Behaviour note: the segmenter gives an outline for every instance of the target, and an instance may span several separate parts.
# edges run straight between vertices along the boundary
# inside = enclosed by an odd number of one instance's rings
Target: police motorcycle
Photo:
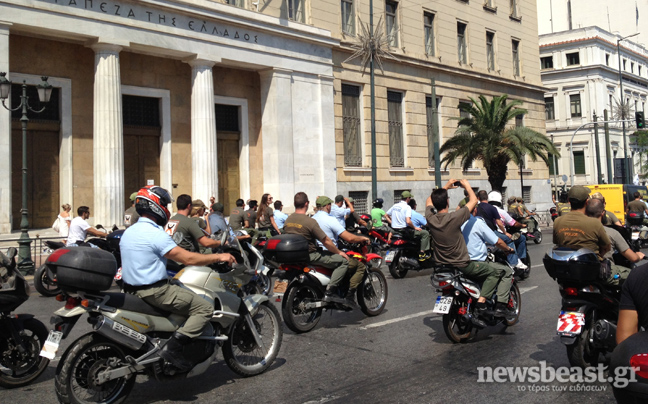
[[[643,330],[632,335],[623,341],[616,347],[611,356],[609,374],[616,376],[623,380],[611,379],[614,395],[618,403],[636,404],[640,404],[648,402],[648,331]]]
[[[330,281],[333,270],[309,263],[308,243],[305,237],[294,234],[282,234],[269,239],[264,252],[264,256],[280,264],[277,278],[289,281],[282,303],[282,314],[287,327],[296,333],[305,333],[316,327],[320,320],[323,310],[351,310],[347,305],[339,303],[323,301],[326,288]],[[367,267],[362,280],[356,291],[356,297],[361,310],[366,316],[376,316],[382,313],[385,307],[388,295],[387,282],[379,267],[381,259],[379,255],[348,250],[345,254],[365,262]],[[348,291],[348,280],[353,275],[348,273],[338,288],[339,297],[345,297]]]
[[[58,295],[61,291],[57,284],[56,276],[50,271],[48,271],[47,265],[43,264],[34,271],[34,287],[38,293],[45,297],[52,297]],[[107,235],[105,240],[98,237],[88,239],[87,243],[112,253],[115,257],[120,268],[121,266],[121,257],[119,247],[119,242],[125,230],[120,230],[114,225],[112,231]],[[46,247],[43,249],[43,253],[48,255],[57,250],[66,246],[63,242],[49,240],[45,241]],[[102,225],[98,224],[95,228],[105,230]]]
[[[0,252],[0,386],[7,389],[21,387],[29,384],[41,375],[47,367],[49,360],[38,355],[47,338],[47,329],[45,325],[30,314],[10,314],[29,299],[29,286],[23,275],[16,268],[15,256],[17,252],[15,248],[10,248],[6,256]]]
[[[123,401],[133,388],[138,374],[145,374],[158,381],[196,376],[205,372],[211,366],[220,345],[227,365],[236,373],[245,377],[262,373],[272,365],[278,354],[282,340],[282,330],[278,311],[264,295],[238,296],[242,284],[239,278],[258,270],[263,263],[263,256],[252,250],[252,257],[242,252],[236,256],[237,262],[231,268],[222,263],[202,267],[186,266],[171,281],[196,293],[214,306],[213,317],[201,335],[183,347],[185,358],[195,364],[189,371],[182,373],[162,360],[159,354],[165,343],[184,322],[186,318],[149,305],[135,295],[105,292],[111,287],[117,264],[113,255],[100,249],[72,247],[55,251],[47,260],[47,264],[58,277],[58,284],[65,293],[56,299],[65,302],[65,306],[54,313],[52,320],[54,326],[40,355],[52,359],[56,356],[62,339],[66,338],[80,317],[87,313],[94,330],[74,341],[63,354],[56,371],[55,386],[57,397],[61,403],[97,402],[114,403]],[[229,242],[235,246],[239,242],[234,238]],[[225,233],[221,240],[223,245],[227,239]]]
[[[542,243],[542,233],[535,215],[530,215],[524,218],[525,219],[530,220],[534,222],[534,230],[533,234],[528,232],[528,228],[524,228],[520,229],[520,232],[525,235],[528,239],[532,239],[536,245]],[[533,209],[532,213],[535,213],[537,210]]]
[[[431,283],[436,288],[436,292],[441,294],[437,297],[433,310],[434,313],[442,314],[444,331],[449,340],[455,343],[464,343],[470,338],[474,330],[482,329],[483,325],[494,326],[503,323],[506,327],[515,325],[519,320],[521,309],[521,294],[515,277],[512,278],[507,305],[508,311],[505,317],[497,317],[491,314],[483,314],[479,315],[476,311],[476,303],[480,296],[483,282],[477,282],[467,278],[459,269],[447,266],[438,266],[434,268],[434,273],[431,277]],[[486,300],[487,308],[494,311],[497,301],[496,292]]]
[[[644,225],[644,221],[645,215],[643,212],[628,212],[628,219],[627,228],[631,235],[631,244],[637,251],[642,248],[648,246],[648,226]]]
[[[593,251],[583,248],[576,250],[565,248],[556,248],[547,252],[543,260],[545,268],[550,277],[557,281],[562,300],[557,326],[557,333],[566,348],[570,365],[584,368],[602,363],[603,356],[612,351],[616,345],[616,325],[618,317],[620,290],[605,284],[611,273],[608,261],[601,262]]]
[[[430,252],[429,257],[422,261],[419,260],[420,246],[420,237],[414,236],[414,230],[408,227],[400,230],[392,235],[392,242],[389,250],[385,256],[385,262],[389,269],[390,273],[394,279],[399,279],[404,278],[409,271],[420,271],[433,268],[436,265]]]

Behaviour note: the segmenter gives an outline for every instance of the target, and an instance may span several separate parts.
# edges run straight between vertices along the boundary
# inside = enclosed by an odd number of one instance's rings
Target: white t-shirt
[[[83,242],[86,238],[87,230],[91,227],[82,217],[78,216],[73,219],[70,225],[67,241],[67,245],[79,242]]]
[[[408,228],[406,218],[411,218],[412,214],[412,210],[410,206],[403,200],[395,205],[387,211],[387,215],[391,216],[392,224],[392,228],[397,229]]]

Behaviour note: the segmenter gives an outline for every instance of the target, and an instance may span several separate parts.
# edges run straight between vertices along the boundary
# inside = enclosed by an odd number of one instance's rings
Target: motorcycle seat
[[[105,304],[111,307],[140,313],[149,315],[167,317],[171,315],[172,313],[155,307],[147,303],[137,296],[127,293],[105,293],[102,295],[110,297]]]
[[[46,241],[45,242],[45,243],[49,248],[54,250],[59,249],[65,247],[65,243],[61,242],[53,241],[48,241],[50,240]]]

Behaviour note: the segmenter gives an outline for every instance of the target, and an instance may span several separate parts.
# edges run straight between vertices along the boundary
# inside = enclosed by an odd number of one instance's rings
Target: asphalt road
[[[540,259],[550,246],[546,241],[540,245],[529,245],[532,262],[531,278],[519,284],[522,294],[522,310],[520,322],[509,329],[500,326],[484,329],[466,344],[453,344],[445,336],[440,315],[430,313],[437,295],[429,280],[432,271],[409,273],[405,279],[395,280],[384,270],[388,277],[389,297],[385,311],[379,317],[367,318],[360,312],[326,313],[316,329],[306,334],[296,335],[285,327],[283,344],[276,363],[264,374],[250,378],[242,378],[230,371],[219,356],[207,373],[191,379],[160,383],[141,376],[127,402],[135,403],[189,402],[266,403],[443,403],[497,403],[510,402],[541,403],[615,403],[610,385],[595,383],[548,383],[478,382],[478,367],[510,367],[519,366],[538,367],[543,360],[548,367],[569,366],[564,346],[559,341],[555,332],[560,303],[557,285],[545,272]],[[0,391],[0,403],[56,403],[53,378],[57,361],[50,364],[46,372],[31,385],[20,389]],[[60,304],[53,299],[34,295],[18,312],[34,314],[47,325],[51,314]],[[72,334],[63,344],[62,349],[89,329],[81,319]],[[585,387],[606,391],[569,391]]]

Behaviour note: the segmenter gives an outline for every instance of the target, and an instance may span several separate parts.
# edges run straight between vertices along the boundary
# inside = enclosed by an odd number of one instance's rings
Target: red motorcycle
[[[279,279],[284,279],[289,281],[282,304],[282,312],[284,320],[289,329],[297,333],[302,333],[310,331],[318,324],[324,309],[349,310],[349,307],[343,304],[322,301],[326,288],[330,281],[333,270],[309,263],[308,243],[304,237],[293,234],[274,236],[266,242],[264,256],[273,261],[280,263],[279,270],[275,273]],[[347,255],[357,259],[366,264],[367,268],[356,295],[360,308],[366,316],[377,316],[384,310],[388,295],[387,282],[385,277],[379,268],[382,263],[382,256],[367,252],[367,246],[360,246],[356,244],[345,245],[341,249],[348,248]],[[344,297],[348,291],[349,273],[338,289],[339,297]]]

